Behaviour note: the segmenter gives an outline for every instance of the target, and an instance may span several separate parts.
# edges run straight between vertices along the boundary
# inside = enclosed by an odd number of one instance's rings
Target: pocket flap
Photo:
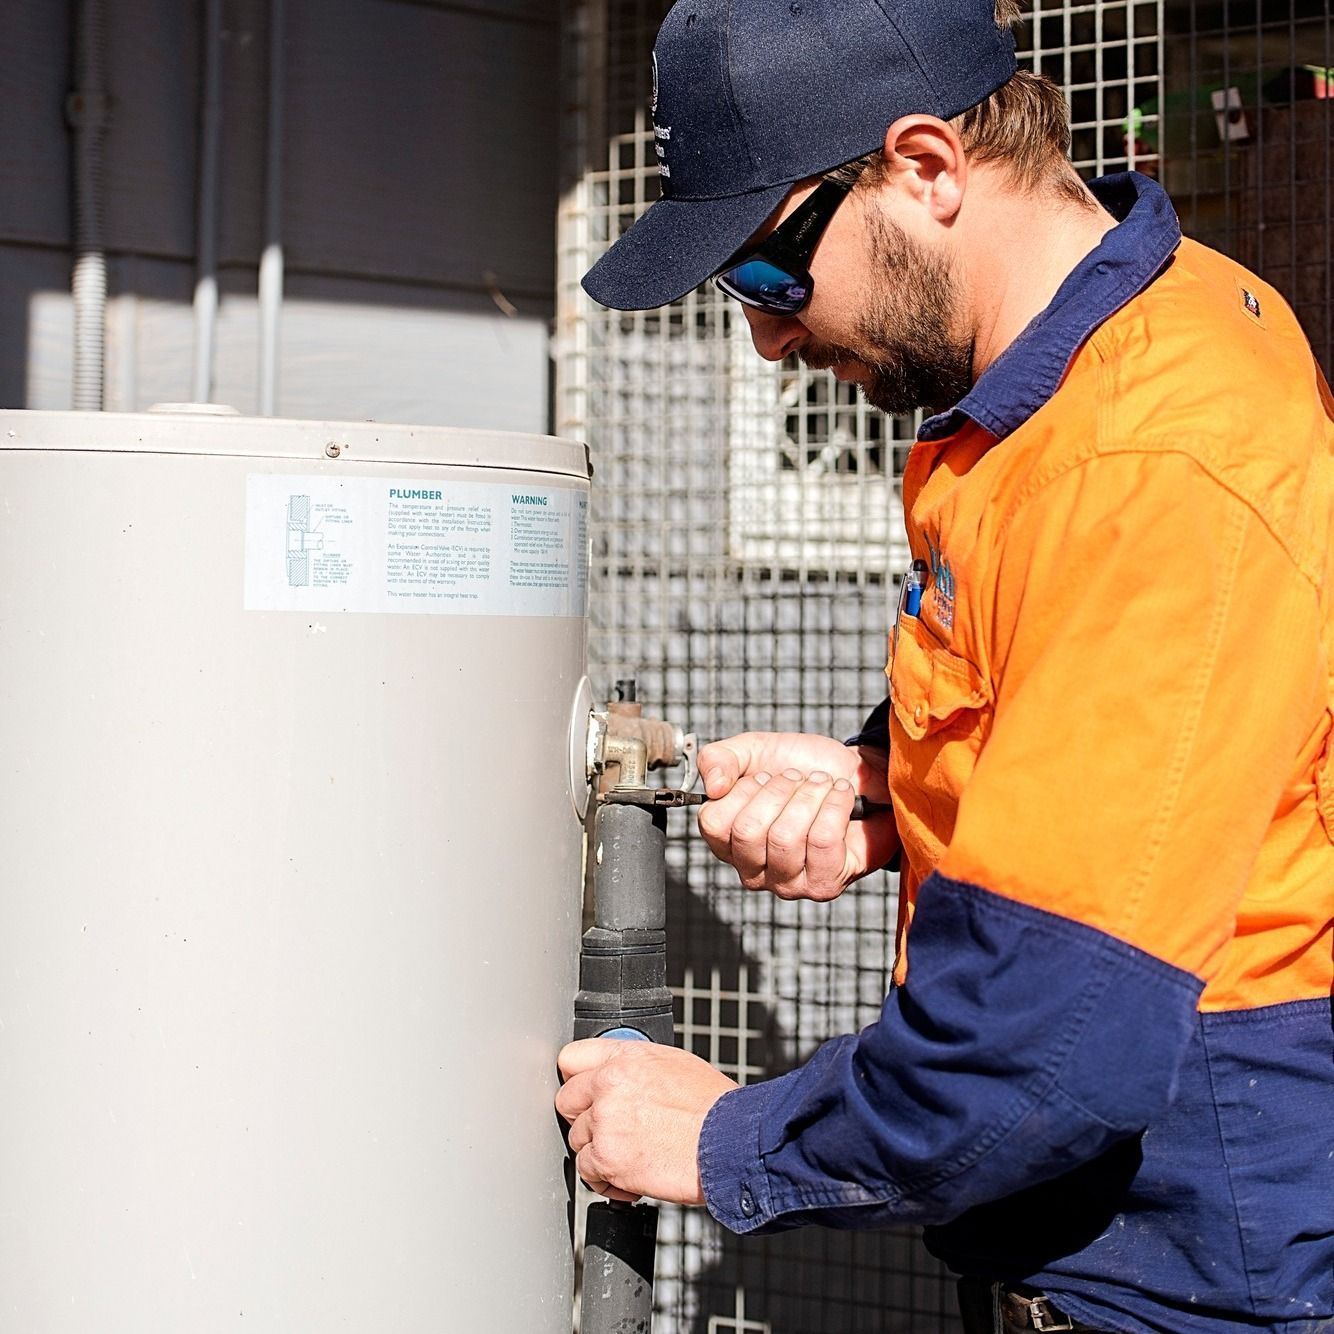
[[[952,653],[936,641],[916,617],[903,616],[901,620],[890,671],[890,694],[895,714],[908,736],[917,740],[947,723],[964,710],[979,708],[989,700],[988,682],[969,661]]]

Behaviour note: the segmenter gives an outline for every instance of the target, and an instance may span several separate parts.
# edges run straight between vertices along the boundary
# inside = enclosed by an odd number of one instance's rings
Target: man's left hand
[[[591,1189],[612,1199],[632,1201],[644,1194],[665,1202],[693,1205],[705,1203],[697,1160],[701,1128],[709,1110],[721,1095],[739,1086],[735,1082],[689,1052],[651,1042],[596,1038],[569,1043],[558,1055],[559,1069],[565,1081],[556,1098],[556,1110],[571,1124],[569,1143],[576,1156],[576,1171]]]

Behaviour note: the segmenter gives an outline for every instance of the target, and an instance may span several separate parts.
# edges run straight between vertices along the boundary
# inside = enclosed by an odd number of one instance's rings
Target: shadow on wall
[[[956,1334],[960,1330],[952,1275],[924,1251],[915,1228],[855,1233],[813,1227],[762,1237],[740,1238],[707,1219],[711,1240],[674,1246],[673,1268],[681,1266],[684,1283],[667,1294],[681,1334],[896,1334]],[[688,965],[696,981],[718,974],[721,993],[735,992],[744,973],[758,978],[762,963],[745,952],[735,928],[717,916],[706,897],[693,892],[677,875],[668,875],[669,984],[681,989]],[[744,1024],[751,1032],[747,1062],[778,1074],[786,1068],[783,1053],[790,1048],[771,1011],[751,1000]],[[707,1043],[695,1043],[699,1054],[709,1056]]]
[[[0,247],[0,408],[36,406],[58,400],[68,408],[72,392],[72,373],[73,311],[61,296],[47,292],[31,273],[25,276],[10,273],[4,251]],[[41,305],[50,299],[54,307],[48,318]],[[29,346],[39,338],[49,346],[43,348]],[[25,257],[25,268],[34,268],[34,257]],[[59,265],[68,273],[68,263],[61,260]]]

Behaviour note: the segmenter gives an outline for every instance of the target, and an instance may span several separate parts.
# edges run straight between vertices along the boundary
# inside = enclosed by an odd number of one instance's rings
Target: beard
[[[962,339],[951,331],[958,326],[959,290],[947,262],[913,240],[901,227],[882,215],[873,213],[869,221],[874,266],[867,284],[865,309],[855,328],[855,341],[843,345],[810,340],[801,350],[800,359],[811,369],[826,369],[838,363],[860,362],[869,372],[859,385],[868,403],[891,415],[908,415],[918,408],[939,411],[956,404],[971,389],[974,349],[972,339]]]

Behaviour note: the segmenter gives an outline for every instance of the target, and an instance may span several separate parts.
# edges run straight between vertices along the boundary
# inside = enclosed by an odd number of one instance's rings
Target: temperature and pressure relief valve
[[[584,934],[581,951],[580,990],[575,1006],[575,1037],[638,1036],[670,1044],[673,1039],[672,1005],[666,982],[666,808],[704,800],[689,790],[695,779],[696,738],[667,723],[642,717],[632,680],[617,682],[619,699],[590,718],[588,779],[599,787],[590,846],[593,889],[593,924]],[[686,764],[686,784],[680,789],[645,786],[648,769]]]

